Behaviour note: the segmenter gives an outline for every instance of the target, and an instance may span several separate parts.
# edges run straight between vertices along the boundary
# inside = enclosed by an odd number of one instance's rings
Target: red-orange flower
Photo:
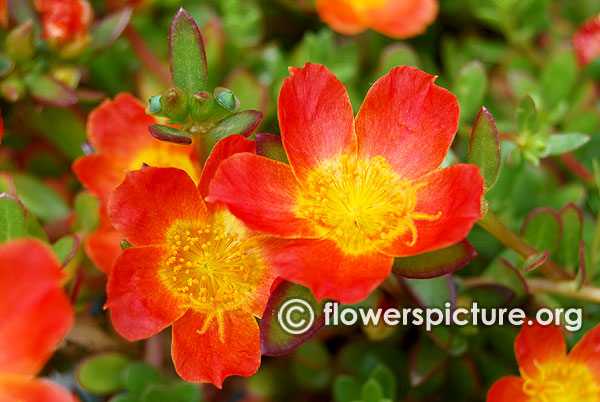
[[[579,28],[572,39],[574,48],[576,52],[580,64],[585,66],[600,56],[600,14],[585,21]]]
[[[31,378],[39,371],[72,326],[73,316],[71,305],[60,284],[63,277],[60,265],[48,247],[36,240],[14,240],[3,244],[0,248],[0,313],[2,319],[0,323],[0,401],[36,401],[71,402],[76,400],[69,392],[46,380]]]
[[[497,381],[488,392],[487,402],[539,402],[543,401],[552,402],[556,401],[565,402],[596,402],[600,400],[600,326],[596,326],[586,334],[568,354],[561,329],[556,326],[542,326],[535,322],[531,327],[525,324],[515,340],[515,352],[521,376],[504,377]]]
[[[254,142],[235,134],[217,143],[205,165],[199,186],[182,170],[173,168],[148,168],[128,173],[126,179],[112,194],[108,208],[111,221],[119,231],[134,247],[126,249],[117,260],[109,277],[107,307],[111,309],[111,317],[116,330],[129,340],[146,338],[173,324],[172,356],[177,373],[186,381],[211,382],[220,387],[225,377],[232,375],[249,376],[256,372],[260,364],[259,328],[255,317],[260,317],[266,305],[274,275],[263,253],[263,239],[254,235],[222,205],[206,205],[203,199],[207,195],[208,185],[221,160],[235,153],[254,152]]]
[[[401,39],[415,36],[424,32],[427,27],[434,21],[438,11],[438,4],[436,0],[316,0],[317,11],[321,19],[333,29],[341,33],[350,35],[359,33],[369,28],[391,37]]]
[[[414,68],[400,66],[376,82],[369,92],[355,121],[348,96],[341,82],[325,66],[309,64],[304,68],[293,68],[281,89],[278,108],[282,139],[290,165],[247,153],[232,156],[221,164],[211,184],[209,201],[221,201],[251,228],[278,237],[292,239],[274,258],[281,277],[308,286],[318,298],[329,297],[349,304],[363,299],[389,275],[394,256],[409,256],[445,247],[462,240],[480,216],[480,200],[483,190],[483,180],[477,166],[457,165],[438,170],[452,142],[458,125],[459,113],[457,100],[452,94],[434,84],[434,77]]]
[[[43,37],[47,39],[56,39],[61,41],[80,38],[86,35],[89,26],[92,20],[92,10],[91,6],[87,0],[35,0],[36,9],[42,14]]]
[[[73,170],[82,184],[101,199],[104,207],[107,203],[109,194],[124,180],[126,170],[137,170],[142,168],[143,164],[156,167],[175,167],[185,170],[197,183],[200,176],[200,170],[193,146],[181,146],[167,143],[154,139],[148,131],[148,126],[157,123],[155,118],[146,114],[144,105],[130,94],[119,94],[113,101],[107,100],[90,113],[87,124],[88,140],[99,153],[78,158],[73,165]],[[103,272],[108,273],[121,251],[119,244],[119,234],[105,217],[105,212],[101,211],[100,227],[85,240],[86,253]]]

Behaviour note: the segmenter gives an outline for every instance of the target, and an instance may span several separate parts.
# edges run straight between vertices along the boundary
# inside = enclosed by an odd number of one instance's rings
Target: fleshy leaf
[[[541,92],[544,105],[546,109],[550,110],[557,106],[562,101],[568,98],[576,83],[577,77],[577,68],[573,50],[566,50],[555,55],[545,66],[542,72],[540,79]]]
[[[526,272],[530,272],[534,270],[540,266],[545,263],[549,256],[549,250],[544,250],[526,259],[523,269]]]
[[[163,141],[181,145],[188,145],[192,143],[192,140],[189,135],[175,128],[158,124],[154,124],[150,126],[149,125],[148,129],[152,136],[157,139]]]
[[[78,238],[74,235],[69,235],[64,237],[63,237],[57,241],[52,245],[52,248],[64,268],[68,263],[69,263],[75,254],[79,246],[80,242]]]
[[[412,350],[409,363],[409,377],[411,385],[414,387],[424,383],[445,366],[448,360],[448,357],[445,352],[438,347],[429,337],[422,336],[415,347]]]
[[[251,110],[245,110],[247,111],[240,112],[221,120],[217,126],[210,131],[210,134],[214,141],[217,141],[230,135],[240,134],[248,138],[260,123],[263,116],[262,112]]]
[[[552,256],[559,242],[561,233],[561,224],[557,213],[551,208],[538,208],[530,213],[525,220],[522,227],[521,232],[523,239],[537,250],[549,250],[550,256]]]
[[[579,257],[580,265],[576,275],[576,290],[579,290],[585,285],[587,277],[587,268],[590,264],[589,258],[590,258],[589,254],[589,250],[586,245],[584,241],[582,240],[579,245]]]
[[[472,300],[477,300],[478,305],[482,308],[498,308],[507,306],[516,296],[515,292],[505,286],[491,283],[487,284],[477,285],[467,289],[460,295],[469,297]]]
[[[467,265],[470,261],[474,259],[477,253],[466,239],[461,242],[446,248],[410,257],[398,258],[394,259],[393,272],[397,275],[408,278],[423,279],[436,277],[457,271]]]
[[[143,392],[149,385],[157,383],[165,383],[159,372],[153,367],[142,362],[133,362],[124,367],[121,378],[125,389],[136,395],[141,395]]]
[[[0,193],[0,243],[13,239],[25,237],[27,230],[27,221],[26,212],[22,203],[15,197],[6,193]]]
[[[283,281],[272,292],[260,323],[260,334],[262,354],[267,355],[280,355],[288,353],[292,351],[301,345],[320,330],[325,325],[325,318],[322,307],[326,301],[324,300],[320,303],[316,300],[308,288],[285,281]],[[313,323],[307,331],[299,335],[291,334],[281,327],[278,316],[284,303],[294,299],[298,299],[302,300],[310,305],[313,315]],[[294,321],[296,323],[306,319],[310,323],[311,316],[302,302],[297,306],[303,306],[304,312],[298,315]],[[282,319],[285,319],[286,312],[282,311]],[[290,302],[289,307],[297,304]]]
[[[267,157],[284,163],[289,164],[287,156],[280,137],[276,135],[260,133],[255,135],[256,154]]]
[[[453,281],[448,279],[451,275],[424,280],[420,279],[403,279],[403,281],[408,291],[408,292],[418,305],[424,308],[433,307],[444,308],[446,302],[453,302],[453,294],[455,290]]]
[[[121,374],[124,367],[128,364],[129,360],[126,356],[115,353],[104,353],[89,358],[82,361],[76,371],[76,377],[79,384],[86,390],[94,393],[103,395],[113,393],[122,389]]]
[[[18,173],[13,175],[13,180],[17,191],[17,195],[21,201],[29,211],[38,217],[43,221],[52,221],[67,218],[70,213],[70,209],[63,199],[54,191],[36,178],[32,176]]]
[[[169,37],[169,44],[171,75],[175,86],[179,87],[185,90],[190,96],[206,89],[207,81],[207,66],[205,50],[202,36],[197,25],[189,13],[181,7],[174,17],[171,23]]]
[[[78,102],[77,94],[65,84],[54,79],[48,76],[36,73],[32,73],[24,77],[24,82],[31,95],[37,102],[48,105],[60,107],[66,107],[74,104]]]
[[[548,141],[549,155],[557,155],[565,153],[570,152],[579,148],[591,140],[588,135],[577,133],[562,133],[560,134],[553,134],[549,136]]]
[[[132,8],[123,8],[123,9],[110,15],[105,18],[91,31],[92,41],[89,46],[90,50],[100,50],[109,48],[120,36],[127,26],[131,18],[132,12]]]
[[[481,105],[483,101],[487,88],[487,79],[485,70],[482,64],[476,60],[467,64],[458,72],[454,87],[454,92],[459,102],[461,113],[461,117],[470,119]]]
[[[370,377],[363,385],[361,389],[361,397],[362,401],[367,402],[381,402],[384,396],[382,386],[374,379]]]
[[[537,113],[535,104],[532,98],[528,95],[525,95],[520,101],[517,108],[517,113],[516,117],[518,134],[521,135],[527,135],[534,134],[537,129]]]
[[[468,163],[473,164],[479,167],[484,179],[484,186],[486,191],[492,188],[498,177],[501,164],[501,154],[498,131],[494,120],[492,116],[485,107],[482,107],[476,118],[470,138],[468,156]]]
[[[576,205],[569,203],[559,211],[559,215],[562,229],[560,242],[553,259],[561,266],[565,268],[570,272],[574,272],[574,270],[579,264],[579,245],[582,238],[583,220],[581,211]]]
[[[75,213],[77,217],[77,221],[79,228],[88,233],[94,230],[99,225],[99,214],[100,202],[98,198],[87,192],[82,192],[75,197],[74,205]]]
[[[396,400],[396,379],[394,374],[388,367],[383,364],[379,364],[370,372],[370,377],[376,380],[381,387],[383,391],[384,396],[392,400]]]
[[[355,401],[360,400],[361,384],[357,380],[350,376],[342,374],[337,377],[336,378],[333,384],[333,391],[336,402],[351,402]]]

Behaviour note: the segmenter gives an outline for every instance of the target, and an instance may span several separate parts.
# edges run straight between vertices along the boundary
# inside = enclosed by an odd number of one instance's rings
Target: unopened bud
[[[238,111],[240,106],[240,102],[239,101],[232,91],[226,88],[221,87],[217,87],[214,91],[215,98],[220,105],[227,110],[232,113]]]
[[[148,106],[146,110],[148,114],[154,115],[159,113],[160,112],[162,107],[161,104],[161,99],[162,95],[154,95],[156,96],[152,96],[149,100]]]
[[[35,55],[34,32],[34,28],[32,20],[28,20],[10,31],[6,38],[5,46],[7,54],[13,59],[17,61],[26,61],[31,59]]]
[[[203,121],[207,121],[211,113],[212,104],[213,98],[211,94],[205,91],[194,94],[191,99],[190,110],[191,115],[194,120]]]
[[[24,85],[22,81],[15,77],[9,77],[0,84],[0,93],[4,99],[10,102],[16,102],[24,97],[25,90]]]
[[[182,88],[174,87],[167,90],[160,99],[161,109],[164,114],[175,122],[183,122],[187,117],[189,112],[188,107],[188,95]]]

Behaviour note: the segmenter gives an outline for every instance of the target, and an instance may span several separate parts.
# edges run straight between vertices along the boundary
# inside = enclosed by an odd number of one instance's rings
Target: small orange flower
[[[125,250],[117,260],[109,277],[107,306],[111,311],[112,322],[119,333],[131,341],[148,337],[173,324],[172,356],[177,373],[186,381],[211,382],[220,388],[225,377],[232,375],[249,376],[256,372],[260,364],[259,328],[255,317],[261,317],[266,305],[274,275],[263,252],[263,238],[255,236],[221,205],[206,205],[203,199],[207,196],[208,185],[221,160],[233,154],[254,152],[254,142],[236,135],[227,137],[216,144],[207,161],[198,188],[184,170],[172,168],[147,168],[127,174],[126,180],[111,194],[108,210],[111,221],[123,236],[134,246]]]
[[[92,20],[92,10],[91,6],[87,0],[35,0],[36,9],[42,14],[43,37],[47,39],[56,39],[62,41],[80,38],[86,35],[89,26]]]
[[[3,244],[0,248],[0,313],[2,319],[0,323],[0,401],[37,401],[72,402],[77,400],[71,394],[57,385],[45,380],[30,378],[40,370],[72,326],[74,317],[71,305],[60,284],[63,277],[61,267],[50,249],[38,240],[14,240]]]
[[[317,11],[321,19],[333,29],[347,35],[357,34],[369,28],[391,37],[399,39],[403,39],[421,34],[434,21],[438,11],[438,4],[436,0],[316,0]]]
[[[182,146],[170,144],[154,139],[148,131],[148,126],[157,123],[155,118],[146,114],[144,105],[130,94],[119,94],[113,101],[107,100],[90,113],[87,125],[87,132],[90,143],[99,153],[82,157],[73,162],[73,170],[83,185],[101,199],[104,208],[112,191],[124,180],[126,171],[142,169],[143,164],[156,167],[175,167],[185,170],[197,183],[200,176],[200,170],[193,146]],[[108,273],[121,251],[119,244],[120,236],[106,218],[105,213],[102,209],[100,227],[85,240],[86,253],[103,272]]]
[[[411,67],[398,67],[372,85],[355,120],[348,96],[341,82],[323,66],[308,63],[305,68],[292,68],[281,89],[278,109],[282,140],[290,165],[253,154],[236,154],[222,163],[211,184],[209,202],[221,201],[252,229],[278,237],[292,239],[275,257],[275,264],[283,278],[309,287],[317,298],[331,298],[344,303],[353,303],[362,300],[390,274],[394,256],[410,256],[446,247],[463,240],[480,215],[480,199],[483,192],[483,178],[475,165],[455,165],[439,170],[457,130],[459,114],[457,99],[449,92],[435,85],[435,77]]]
[[[580,64],[584,66],[588,64],[598,57],[600,56],[600,14],[585,21],[578,29],[573,38],[573,46],[576,52]]]
[[[586,334],[568,354],[561,329],[555,325],[545,326],[535,323],[530,326],[525,324],[515,340],[515,352],[521,375],[520,377],[512,376],[502,378],[495,383],[489,391],[487,397],[487,402],[598,402],[600,398],[600,326],[596,326]]]

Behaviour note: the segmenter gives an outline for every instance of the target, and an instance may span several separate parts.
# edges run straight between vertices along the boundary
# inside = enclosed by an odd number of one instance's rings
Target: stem
[[[141,36],[137,32],[134,27],[130,24],[125,29],[124,33],[133,49],[140,59],[165,85],[170,86],[171,84],[171,78],[169,73],[148,47]]]
[[[538,254],[538,251],[505,226],[493,212],[488,211],[484,218],[480,219],[477,223],[481,227],[499,240],[502,244],[516,252],[525,259]],[[554,279],[572,279],[570,275],[557,265],[548,259],[540,268],[542,273],[547,276]]]
[[[584,181],[593,184],[594,182],[594,176],[573,154],[569,153],[565,153],[560,155],[560,159],[571,172],[578,177]]]
[[[145,345],[144,356],[144,360],[149,364],[155,367],[161,369],[163,362],[163,338],[162,333],[157,333],[146,340]]]
[[[576,299],[584,300],[596,303],[600,303],[600,289],[592,286],[584,286],[577,290],[574,289],[572,284],[568,282],[557,282],[542,278],[532,278],[527,280],[531,293],[551,293]]]

